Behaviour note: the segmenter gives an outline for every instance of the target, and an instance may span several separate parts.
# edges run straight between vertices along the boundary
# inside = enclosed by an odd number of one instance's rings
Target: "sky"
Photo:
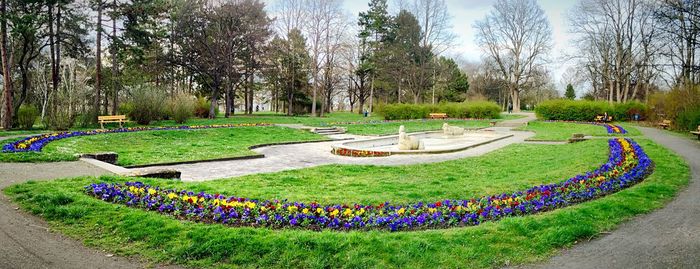
[[[483,19],[491,9],[495,0],[445,0],[452,23],[452,31],[457,37],[453,48],[447,51],[446,56],[457,57],[470,62],[479,62],[482,57],[483,52],[475,42],[475,31],[473,27],[474,22]],[[552,36],[554,45],[548,56],[549,63],[548,68],[558,90],[563,92],[565,85],[560,79],[565,70],[574,64],[565,60],[567,55],[573,55],[572,34],[569,33],[567,17],[566,13],[576,4],[577,0],[537,0],[538,3],[546,13],[551,27],[553,31]],[[360,12],[368,9],[368,0],[343,0],[343,5],[346,11],[355,18]],[[394,10],[393,1],[389,0],[390,10]],[[273,0],[265,0],[269,5]]]

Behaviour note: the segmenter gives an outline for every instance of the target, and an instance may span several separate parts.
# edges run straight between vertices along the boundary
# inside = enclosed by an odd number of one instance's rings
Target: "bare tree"
[[[545,54],[550,50],[552,31],[544,11],[534,0],[516,0],[512,1],[498,0],[494,5],[490,13],[483,19],[475,23],[474,27],[477,31],[477,42],[485,51],[486,57],[495,63],[503,79],[508,81],[508,88],[515,113],[520,111],[520,93],[533,75],[533,71],[543,65]]]
[[[696,1],[663,0],[656,2],[660,4],[655,8],[655,16],[659,24],[658,29],[661,34],[660,39],[665,40],[663,49],[660,54],[664,55],[665,61],[671,68],[673,84],[686,83],[700,83],[700,49],[700,2]]]
[[[279,36],[288,36],[293,29],[303,29],[303,27],[307,18],[307,11],[306,0],[278,0],[272,7],[273,11],[275,14],[275,28]]]
[[[610,102],[625,102],[629,100],[638,98],[641,94],[648,95],[650,85],[657,75],[658,71],[656,63],[659,49],[658,42],[658,31],[653,18],[655,7],[653,3],[639,0],[587,0],[579,3],[572,11],[570,15],[571,28],[577,36],[576,43],[579,48],[578,57],[581,67],[588,75],[593,89],[593,93],[597,98],[606,99]]]
[[[453,46],[456,36],[451,30],[452,26],[451,20],[445,0],[397,0],[400,10],[406,10],[415,15],[418,20],[423,32],[421,43],[422,47],[430,47],[434,55],[440,55]]]

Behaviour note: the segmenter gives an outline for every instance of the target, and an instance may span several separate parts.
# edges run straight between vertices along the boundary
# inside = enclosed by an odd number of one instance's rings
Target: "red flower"
[[[443,206],[442,205],[441,201],[437,201],[435,204],[436,208],[437,207]]]

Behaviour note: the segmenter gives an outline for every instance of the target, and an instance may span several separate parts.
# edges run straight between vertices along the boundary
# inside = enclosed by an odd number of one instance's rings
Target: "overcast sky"
[[[454,47],[445,54],[453,57],[458,56],[465,60],[472,62],[477,62],[481,59],[483,52],[477,45],[475,41],[475,32],[473,25],[475,21],[483,19],[492,7],[495,0],[446,0],[448,11],[452,18],[452,30],[457,36]],[[553,31],[553,37],[554,45],[549,56],[550,63],[549,69],[559,91],[564,91],[560,82],[561,74],[572,64],[565,61],[563,56],[572,54],[571,45],[571,34],[569,34],[567,17],[566,13],[575,5],[577,1],[571,0],[538,0],[539,5],[543,8],[547,16]],[[367,10],[369,1],[365,0],[343,0],[344,7],[353,18],[357,18],[359,12]],[[265,0],[269,7],[276,0]],[[389,0],[390,10],[395,9],[392,5],[395,1]]]

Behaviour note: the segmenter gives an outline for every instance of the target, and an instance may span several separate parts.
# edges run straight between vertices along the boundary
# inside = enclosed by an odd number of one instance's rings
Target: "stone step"
[[[341,134],[345,133],[345,130],[341,128],[315,128],[314,130],[314,134],[315,133],[323,135],[330,135]]]

